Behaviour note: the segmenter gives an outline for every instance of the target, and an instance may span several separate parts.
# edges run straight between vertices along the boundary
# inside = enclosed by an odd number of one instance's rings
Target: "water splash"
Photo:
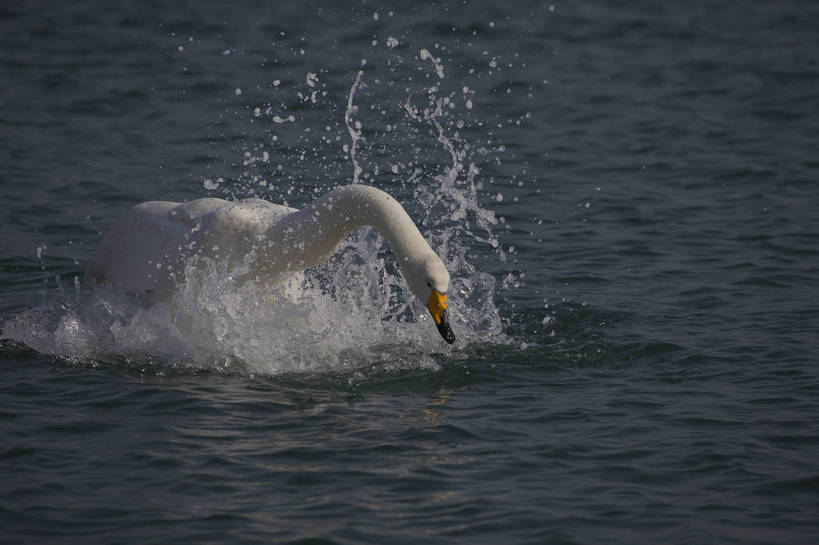
[[[138,301],[102,288],[84,288],[78,296],[29,311],[3,324],[3,335],[45,353],[93,361],[102,360],[150,361],[176,366],[265,374],[338,371],[376,365],[383,369],[436,368],[441,355],[458,358],[470,344],[506,341],[495,301],[496,280],[491,274],[478,270],[467,254],[477,243],[504,259],[492,230],[499,220],[478,203],[479,169],[470,159],[473,151],[469,143],[450,129],[451,98],[440,90],[445,75],[442,61],[423,49],[419,59],[431,62],[436,82],[401,102],[406,130],[413,134],[418,149],[401,150],[387,157],[397,186],[379,183],[384,143],[365,139],[358,92],[367,88],[367,74],[359,69],[348,94],[343,118],[350,140],[345,150],[355,183],[369,183],[391,192],[400,188],[402,200],[451,273],[450,319],[459,341],[452,348],[442,343],[425,309],[412,296],[391,255],[373,229],[362,229],[350,236],[328,262],[271,288],[251,283],[238,286],[230,279],[233,272],[224,263],[208,262],[203,270],[186,269],[186,282],[172,300],[147,307]],[[245,152],[246,178],[255,182],[271,160],[266,151],[258,156]],[[257,196],[258,184],[243,193],[219,175],[209,188],[235,196]],[[429,146],[437,146],[447,160],[412,167],[408,157],[423,163]],[[288,196],[306,192],[295,182],[284,190]],[[272,125],[281,125],[279,114],[267,109]],[[318,78],[308,75],[306,84],[313,89]],[[254,118],[262,118],[261,108],[254,110]],[[288,119],[292,124],[301,121],[291,115]],[[395,137],[399,145],[407,145],[401,137]]]
[[[356,91],[360,84],[363,70],[359,70],[349,92],[347,100],[347,106],[344,116],[344,121],[350,136],[349,155],[354,170],[352,183],[355,184],[359,183],[359,179],[363,169],[358,163],[356,157],[356,149],[360,141],[362,141],[361,130],[360,124],[356,125],[352,118],[353,114],[357,111],[357,106],[354,105],[354,99]]]
[[[208,262],[205,269],[188,267],[185,283],[169,302],[160,302],[145,308],[138,300],[100,287],[72,300],[30,310],[3,324],[3,335],[44,353],[89,361],[103,360],[150,361],[176,366],[260,374],[300,372],[340,371],[375,365],[393,368],[437,368],[436,354],[458,355],[456,350],[443,343],[422,307],[402,295],[409,292],[402,278],[386,261],[392,256],[378,255],[366,259],[361,252],[377,237],[370,231],[358,239],[351,239],[330,262],[308,272],[293,275],[272,289],[252,282],[237,287],[224,263]],[[460,329],[461,345],[480,340],[476,330]],[[453,312],[462,325],[469,320],[463,312]]]

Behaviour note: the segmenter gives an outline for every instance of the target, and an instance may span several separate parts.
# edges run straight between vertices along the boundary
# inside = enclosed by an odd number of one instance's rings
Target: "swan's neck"
[[[433,252],[414,223],[400,204],[388,194],[372,187],[361,185],[352,185],[338,188],[326,194],[304,209],[287,215],[267,230],[261,244],[263,250],[257,253],[256,274],[263,274],[271,281],[289,271],[301,270],[315,266],[325,261],[335,252],[338,245],[351,232],[362,226],[372,226],[383,236],[395,254],[399,264],[403,268],[411,261],[415,261]]]

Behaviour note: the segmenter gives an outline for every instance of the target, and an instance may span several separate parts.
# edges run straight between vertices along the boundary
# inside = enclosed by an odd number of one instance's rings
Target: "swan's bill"
[[[443,339],[448,343],[452,344],[455,340],[455,336],[449,324],[447,314],[447,295],[443,294],[432,288],[427,304],[427,308],[435,321],[437,328]]]

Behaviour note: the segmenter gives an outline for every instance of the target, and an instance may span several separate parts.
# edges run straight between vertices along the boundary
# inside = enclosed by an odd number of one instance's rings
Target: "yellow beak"
[[[443,314],[447,308],[447,295],[439,293],[436,289],[431,289],[431,293],[427,303],[427,307],[433,318],[436,324],[436,325],[441,323]]]
[[[433,288],[426,305],[437,326],[438,331],[446,342],[452,344],[455,340],[455,336],[449,324],[447,316],[447,295],[439,292]]]

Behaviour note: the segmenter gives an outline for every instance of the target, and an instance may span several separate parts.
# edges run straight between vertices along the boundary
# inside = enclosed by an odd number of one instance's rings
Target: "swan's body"
[[[123,292],[141,296],[147,294],[153,299],[170,299],[183,279],[185,267],[191,259],[205,257],[245,266],[234,277],[239,283],[252,280],[273,285],[289,272],[310,268],[327,260],[346,236],[357,228],[367,225],[374,227],[388,242],[413,293],[426,304],[445,340],[453,343],[454,337],[446,318],[446,293],[449,283],[449,275],[441,260],[429,246],[401,205],[385,192],[368,186],[354,185],[336,188],[301,211],[257,199],[234,202],[211,198],[182,203],[155,201],[139,204],[117,223],[102,241],[85,275],[86,282],[106,283]]]

